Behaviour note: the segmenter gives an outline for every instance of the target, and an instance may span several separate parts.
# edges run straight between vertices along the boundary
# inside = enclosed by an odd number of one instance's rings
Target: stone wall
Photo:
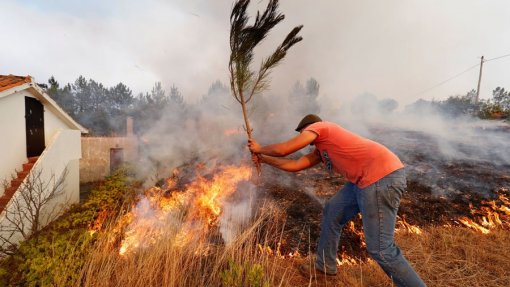
[[[126,137],[82,137],[81,141],[82,147],[82,157],[80,161],[80,182],[83,183],[91,182],[101,180],[110,174],[111,163],[110,160],[112,149],[122,149],[123,159],[124,162],[131,162],[137,159],[138,153],[138,145],[137,138],[133,136],[128,136]]]

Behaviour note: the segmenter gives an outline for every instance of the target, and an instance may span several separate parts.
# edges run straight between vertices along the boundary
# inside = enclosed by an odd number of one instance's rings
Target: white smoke
[[[257,186],[247,183],[238,188],[236,199],[224,203],[222,213],[219,219],[220,230],[223,240],[228,244],[234,241],[234,240],[251,220],[253,213],[253,205],[256,198]]]

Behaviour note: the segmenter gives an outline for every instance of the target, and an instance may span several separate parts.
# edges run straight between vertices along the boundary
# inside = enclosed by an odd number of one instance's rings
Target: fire
[[[360,230],[356,229],[355,225],[353,221],[349,221],[348,224],[348,229],[355,234],[360,237],[361,243],[361,247],[366,248],[365,236],[363,230]],[[361,214],[358,214],[359,218],[361,219]]]
[[[150,246],[164,235],[172,237],[172,242],[178,246],[183,246],[194,238],[198,238],[200,234],[206,234],[212,227],[216,225],[221,214],[224,200],[236,191],[239,183],[250,179],[252,172],[250,167],[244,166],[240,167],[228,166],[217,173],[210,179],[200,176],[182,190],[175,189],[175,180],[167,179],[167,186],[172,187],[172,192],[168,197],[160,187],[153,187],[146,191],[145,195],[131,212],[125,215],[131,218],[119,251],[119,255],[124,255],[135,249]]]
[[[270,256],[274,256],[280,259],[296,258],[300,258],[302,257],[301,253],[297,250],[292,252],[290,252],[287,254],[282,253],[281,249],[282,245],[280,241],[279,243],[278,241],[276,250],[274,250],[269,246],[265,244],[263,245],[259,243],[257,246],[258,251],[262,254]]]
[[[401,227],[396,228],[396,231],[404,230],[409,233],[413,233],[419,235],[421,235],[423,232],[418,226],[412,225],[408,223],[405,219],[405,217],[403,217],[399,220],[398,221],[398,225]]]
[[[108,215],[108,212],[105,210],[101,210],[103,211],[100,211],[97,217],[90,225],[88,229],[88,231],[91,236],[93,235],[102,228],[104,222]]]
[[[343,250],[341,255],[340,258],[336,258],[337,266],[341,266],[346,265],[350,266],[358,264],[358,262],[355,258],[351,257],[346,254],[345,250]]]
[[[485,201],[481,201],[481,205],[477,210],[471,202],[469,205],[471,214],[473,215],[474,219],[470,219],[466,217],[459,218],[458,221],[467,227],[471,228],[484,234],[489,234],[491,229],[507,227],[510,227],[510,209],[509,207],[510,201],[504,193],[503,189],[498,196],[498,200]]]
[[[490,233],[490,230],[478,224],[470,219],[466,217],[462,217],[458,219],[460,222],[466,226],[481,232],[484,234],[486,234]]]
[[[250,180],[252,168],[246,166],[238,168],[234,167],[229,167],[225,169],[219,174],[215,175],[213,179],[209,181],[201,177],[189,186],[185,193],[197,194],[192,205],[193,208],[189,210],[188,221],[193,221],[199,219],[205,220],[210,227],[215,224],[221,212],[222,201],[236,191],[238,182]]]

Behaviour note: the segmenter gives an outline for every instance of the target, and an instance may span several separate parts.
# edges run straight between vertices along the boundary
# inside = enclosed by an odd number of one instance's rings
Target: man
[[[259,145],[255,140],[249,140],[248,147],[252,153],[254,162],[265,163],[285,171],[296,172],[323,162],[328,170],[343,175],[349,182],[328,201],[324,207],[316,259],[314,268],[306,264],[300,266],[300,271],[307,276],[315,273],[313,269],[326,275],[337,275],[336,256],[343,226],[357,214],[361,212],[368,253],[398,286],[426,286],[407,261],[394,241],[394,232],[397,212],[402,194],[406,188],[406,182],[403,164],[395,154],[381,144],[355,134],[334,123],[324,121],[316,115],[306,115],[295,129],[301,134],[285,142],[264,146]],[[286,156],[312,144],[317,148],[313,151],[296,160],[284,158]]]

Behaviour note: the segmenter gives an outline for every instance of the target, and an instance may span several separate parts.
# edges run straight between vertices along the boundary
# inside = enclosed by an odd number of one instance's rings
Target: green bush
[[[87,255],[93,247],[96,236],[89,233],[88,229],[98,216],[100,212],[106,212],[110,218],[115,218],[120,211],[124,203],[133,199],[135,191],[128,179],[125,170],[119,170],[94,189],[86,201],[82,204],[73,206],[61,216],[38,233],[21,243],[15,254],[0,261],[0,286],[73,286],[79,276]]]
[[[499,105],[490,101],[486,102],[484,102],[481,106],[479,114],[479,117],[483,119],[495,119],[508,118],[510,114],[510,111],[505,110]]]
[[[246,286],[253,287],[265,287],[270,286],[268,281],[264,279],[264,269],[262,265],[255,263],[253,264],[246,262],[242,265],[237,263],[232,260],[228,260],[228,268],[220,273],[220,277],[222,282],[222,285],[227,287],[242,287]]]

